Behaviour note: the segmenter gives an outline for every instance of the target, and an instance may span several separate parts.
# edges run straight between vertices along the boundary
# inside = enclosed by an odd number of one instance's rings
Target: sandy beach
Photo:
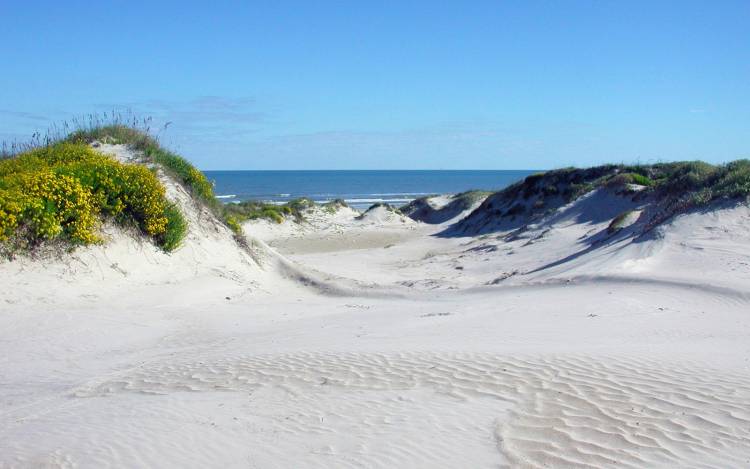
[[[345,207],[331,213],[313,207],[304,223],[255,220],[244,223],[247,249],[236,243],[230,230],[166,175],[160,174],[168,195],[186,213],[190,229],[183,246],[170,255],[115,225],[104,227],[108,243],[0,264],[3,287],[0,296],[0,467],[593,467],[747,467],[750,461],[750,207],[734,203],[678,215],[642,236],[630,236],[641,218],[633,217],[619,233],[607,234],[613,218],[624,209],[649,210],[637,201],[599,188],[528,225],[473,234],[455,231],[482,201],[438,224],[423,223],[379,206],[363,214]],[[103,150],[128,159],[127,148],[107,145]],[[436,210],[451,202],[448,196],[429,201]]]

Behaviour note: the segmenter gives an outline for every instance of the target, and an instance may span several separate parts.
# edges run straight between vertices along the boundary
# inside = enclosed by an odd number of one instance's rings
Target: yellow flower
[[[120,222],[134,221],[145,234],[156,238],[168,231],[168,220],[165,214],[168,204],[163,186],[151,171],[140,165],[121,163],[96,151],[84,144],[61,143],[22,154],[12,159],[0,161],[0,242],[12,239],[24,239],[33,244],[62,235],[76,243],[88,244],[99,241],[96,228],[101,216],[113,217]]]

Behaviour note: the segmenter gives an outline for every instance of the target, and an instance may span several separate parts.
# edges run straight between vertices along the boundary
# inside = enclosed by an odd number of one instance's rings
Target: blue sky
[[[0,4],[0,58],[0,137],[4,139],[25,138],[35,131],[80,114],[116,109],[152,116],[156,125],[173,122],[159,138],[206,169],[512,169],[591,165],[600,163],[697,159],[718,162],[750,156],[750,1],[547,1],[221,2],[39,2],[6,0]]]

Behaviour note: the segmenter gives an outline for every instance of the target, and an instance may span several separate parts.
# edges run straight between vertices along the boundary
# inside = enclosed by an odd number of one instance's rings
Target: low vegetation
[[[745,198],[750,196],[750,160],[743,159],[716,166],[701,162],[694,162],[663,164],[653,166],[658,174],[655,188],[660,194],[678,197],[686,201],[691,205],[703,205],[718,199],[724,199]]]
[[[188,231],[187,221],[177,206],[167,200],[165,190],[155,172],[157,167],[166,172],[179,182],[198,200],[210,208],[219,218],[223,218],[222,206],[214,196],[212,184],[204,175],[185,159],[161,147],[151,131],[151,120],[138,118],[132,115],[114,112],[84,116],[49,128],[45,134],[36,133],[26,142],[3,142],[0,152],[0,247],[5,254],[31,250],[43,243],[54,240],[70,246],[90,244],[100,241],[98,227],[102,221],[109,219],[118,224],[134,226],[167,252],[177,249]],[[124,163],[100,153],[90,145],[95,143],[123,144],[142,154],[141,164]]]
[[[62,141],[20,153],[11,158],[0,160],[0,240],[4,251],[10,253],[34,248],[45,241],[61,240],[75,246],[99,242],[98,226],[102,218],[109,218],[120,224],[134,225],[143,233],[151,238],[166,251],[175,250],[186,233],[186,222],[180,211],[166,199],[164,188],[152,170],[142,165],[122,163],[96,151],[86,144]]]
[[[222,212],[227,224],[237,233],[241,233],[241,225],[244,221],[262,219],[277,223],[281,223],[288,218],[298,223],[306,222],[306,213],[310,208],[318,207],[329,214],[334,214],[342,208],[349,207],[343,199],[336,199],[319,205],[309,198],[298,198],[283,204],[275,204],[251,200],[238,203],[231,203],[224,205]]]
[[[323,204],[322,206],[323,210],[330,214],[335,214],[339,209],[349,207],[345,200],[341,199],[335,199],[330,201]]]
[[[661,199],[671,198],[682,201],[685,206],[700,206],[719,199],[750,197],[750,160],[739,160],[723,165],[713,165],[702,162],[681,162],[634,166],[620,165],[607,165],[584,169],[568,168],[550,171],[533,175],[497,193],[501,198],[518,201],[505,212],[511,216],[536,208],[541,209],[569,202],[597,188],[604,186],[625,191],[635,192],[634,186],[640,186],[641,196],[654,195]],[[535,201],[528,207],[521,202],[529,200]],[[551,199],[557,199],[556,203],[546,203]]]
[[[150,131],[148,119],[125,118],[113,113],[102,117],[90,115],[87,122],[77,121],[54,128],[46,135],[35,134],[29,142],[4,144],[0,153],[0,250],[6,254],[32,249],[47,241],[58,240],[73,246],[95,243],[100,240],[99,226],[103,220],[134,226],[167,252],[177,248],[187,232],[187,221],[177,208],[165,198],[165,189],[155,173],[156,166],[169,173],[241,238],[241,222],[254,219],[266,219],[279,223],[288,218],[304,222],[305,211],[316,205],[311,199],[297,199],[281,205],[252,201],[224,205],[215,198],[212,183],[187,160],[161,147]],[[697,161],[640,165],[606,165],[590,168],[566,168],[535,174],[499,192],[469,191],[454,196],[445,209],[452,212],[468,209],[482,199],[487,198],[468,220],[478,213],[514,218],[544,214],[597,188],[602,187],[644,198],[649,197],[665,207],[658,222],[676,213],[724,199],[745,199],[750,197],[750,160],[739,160],[722,165],[713,165]],[[124,144],[143,154],[142,164],[124,163],[98,152],[90,145],[96,141],[101,143]],[[335,200],[322,205],[323,210],[333,214],[347,204],[342,200]],[[402,208],[407,213],[426,210],[426,200],[418,200]],[[400,210],[387,204],[374,204],[368,211],[381,206],[400,215]]]
[[[470,190],[454,195],[452,198],[451,203],[455,203],[459,205],[462,209],[467,209],[471,207],[480,201],[484,199],[492,193],[491,191],[479,190]]]
[[[460,232],[479,232],[497,226],[497,220],[507,220],[507,226],[520,226],[532,220],[540,218],[598,188],[606,188],[619,194],[632,196],[634,201],[640,201],[655,208],[644,223],[646,231],[675,215],[696,208],[704,207],[721,200],[746,200],[750,195],[750,160],[739,160],[727,164],[715,165],[697,161],[687,162],[661,163],[650,165],[606,165],[589,168],[564,168],[531,175],[523,180],[489,196],[480,207],[457,225],[455,229]]]
[[[11,256],[17,252],[32,250],[43,243],[55,240],[69,246],[92,244],[100,241],[99,226],[103,220],[110,219],[121,225],[133,225],[165,251],[172,251],[180,245],[188,230],[187,221],[177,207],[165,198],[165,189],[154,172],[158,167],[184,186],[188,192],[207,207],[234,232],[238,240],[243,241],[241,223],[247,220],[263,218],[279,223],[288,217],[304,222],[304,212],[316,203],[304,197],[281,205],[250,201],[234,204],[222,204],[215,196],[212,182],[186,159],[162,147],[150,131],[150,120],[111,112],[73,120],[51,128],[43,136],[37,133],[27,142],[4,142],[0,151],[0,251]],[[95,144],[124,144],[143,155],[138,163],[123,163],[100,153],[91,145]],[[343,200],[335,200],[322,205],[330,214],[347,205]]]
[[[304,212],[308,209],[315,206],[314,202],[307,198],[299,198],[282,205],[267,203],[259,201],[246,201],[238,203],[233,203],[224,205],[223,210],[224,217],[228,222],[229,226],[237,233],[241,228],[241,223],[249,220],[264,219],[277,223],[282,223],[286,218],[291,217],[297,222],[301,222],[305,220]]]

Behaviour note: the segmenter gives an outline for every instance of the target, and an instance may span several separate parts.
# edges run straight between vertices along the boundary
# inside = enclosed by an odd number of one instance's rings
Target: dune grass
[[[679,197],[695,205],[704,205],[718,199],[724,199],[741,198],[750,196],[750,160],[743,159],[716,166],[699,161],[658,165],[657,169],[660,173],[656,182],[655,189],[661,194]]]
[[[470,216],[469,220],[486,213],[499,217],[515,218],[519,216],[530,217],[542,216],[565,204],[569,203],[598,188],[607,188],[623,194],[628,194],[661,207],[659,215],[654,217],[649,226],[654,226],[677,214],[695,208],[704,207],[721,200],[732,200],[747,201],[750,196],[750,160],[738,160],[725,164],[715,165],[697,161],[662,163],[650,165],[605,165],[589,168],[563,168],[534,174],[508,187],[489,196],[476,212]]]
[[[236,233],[241,231],[241,223],[249,220],[264,219],[277,223],[282,223],[285,219],[290,217],[299,222],[305,221],[304,211],[316,205],[313,201],[307,198],[300,198],[288,202],[282,205],[273,204],[257,201],[246,201],[238,203],[226,204],[223,208],[223,214],[229,225]]]
[[[451,203],[455,203],[460,205],[463,209],[469,208],[479,201],[483,199],[493,193],[490,191],[473,189],[454,195],[452,198]]]
[[[633,184],[646,187],[648,193],[665,197],[680,197],[698,204],[703,204],[721,198],[733,198],[750,196],[750,160],[738,160],[727,164],[713,165],[700,161],[665,163],[650,165],[606,165],[589,168],[565,168],[532,175],[500,192],[511,198],[521,193],[525,199],[540,195],[547,197],[561,195],[565,201],[570,201],[592,190],[606,185],[612,187],[628,184]]]
[[[345,200],[339,198],[327,202],[322,205],[323,210],[330,214],[335,214],[338,210],[342,208],[349,207]]]

